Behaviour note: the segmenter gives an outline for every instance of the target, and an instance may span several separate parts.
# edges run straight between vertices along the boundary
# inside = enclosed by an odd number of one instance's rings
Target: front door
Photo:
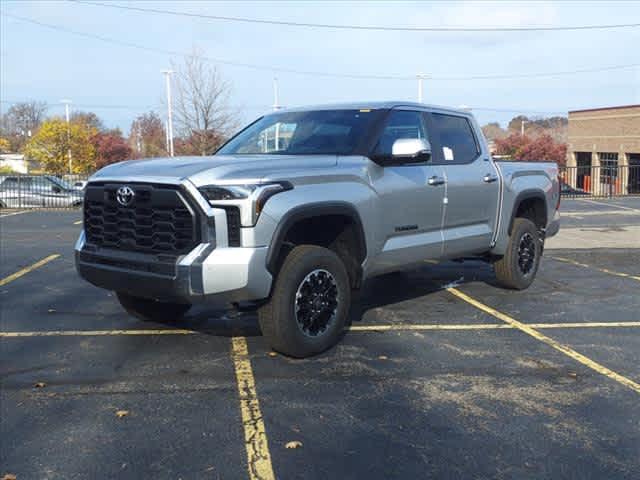
[[[394,270],[399,266],[422,261],[429,258],[439,258],[442,253],[442,234],[441,229],[444,192],[445,187],[442,167],[432,165],[430,161],[422,161],[418,163],[406,163],[402,165],[386,166],[373,165],[371,169],[371,182],[378,195],[379,201],[379,230],[378,246],[381,251],[372,265],[372,271],[377,273]],[[393,110],[389,114],[374,151],[375,155],[390,156],[393,144],[396,140],[409,138],[430,140],[424,112],[405,110]]]
[[[487,152],[483,152],[479,140],[475,134],[469,118],[462,115],[435,113],[430,114],[435,137],[434,160],[443,165],[446,184],[443,229],[444,257],[451,258],[489,251],[495,227],[500,191],[500,184],[497,169]]]

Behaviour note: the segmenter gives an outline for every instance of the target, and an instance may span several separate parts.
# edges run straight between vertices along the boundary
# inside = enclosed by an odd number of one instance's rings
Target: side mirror
[[[399,139],[394,141],[392,148],[392,159],[400,161],[397,163],[410,162],[420,162],[429,161],[431,157],[431,144],[425,139]]]

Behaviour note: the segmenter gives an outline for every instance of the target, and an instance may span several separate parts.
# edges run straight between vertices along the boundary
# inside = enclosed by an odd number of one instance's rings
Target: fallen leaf
[[[116,415],[119,419],[120,418],[127,416],[129,413],[129,411],[125,410],[119,410],[117,412],[116,410]]]
[[[46,383],[42,382],[38,382],[34,384],[34,387],[37,388],[44,388],[46,385]]]
[[[380,355],[379,357],[378,355],[378,359],[383,360],[387,360],[388,358],[388,357],[384,355]]]
[[[295,440],[296,441],[291,441],[287,443],[286,443],[285,447],[288,449],[294,449],[301,448],[303,444],[302,443],[302,442]]]
[[[577,378],[577,373],[573,372],[569,372],[568,376],[569,375],[572,378]]]
[[[268,355],[272,357],[276,357],[278,355],[277,352],[271,351],[267,353],[269,354]]]
[[[17,479],[16,475],[12,474],[5,474],[2,478],[1,480],[15,480]]]

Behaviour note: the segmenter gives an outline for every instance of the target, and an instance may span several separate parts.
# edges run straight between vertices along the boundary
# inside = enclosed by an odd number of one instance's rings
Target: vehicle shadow
[[[387,307],[403,302],[427,297],[450,286],[457,286],[474,281],[478,281],[495,286],[495,277],[491,266],[477,261],[462,262],[447,262],[440,264],[430,264],[420,268],[403,272],[397,272],[383,275],[367,281],[359,291],[353,293],[352,306],[347,325],[362,322],[367,312],[375,309]],[[255,311],[241,311],[221,306],[196,306],[183,320],[164,323],[172,328],[187,328],[204,334],[229,337],[238,336],[254,337],[262,335]]]

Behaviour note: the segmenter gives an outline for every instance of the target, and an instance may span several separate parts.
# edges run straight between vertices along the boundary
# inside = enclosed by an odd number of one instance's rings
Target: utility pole
[[[416,76],[418,83],[418,102],[421,103],[423,102],[423,81],[424,79],[428,79],[430,77],[427,75],[422,73],[418,73]]]
[[[67,131],[68,153],[68,163],[69,173],[72,174],[72,155],[70,141],[70,126],[69,128],[70,120],[70,108],[71,100],[67,99],[62,99],[61,102],[65,107],[65,116],[67,127]]]
[[[524,127],[526,123],[528,123],[527,121],[523,120],[521,120],[521,137],[525,136],[524,135]]]
[[[170,156],[173,157],[174,155],[173,127],[172,116],[172,108],[171,85],[171,80],[170,76],[174,73],[172,70],[165,70],[161,71],[165,76],[166,82],[167,104],[167,124],[168,146],[168,151]]]
[[[169,129],[169,125],[167,120],[165,120],[165,147],[168,153],[169,152],[171,151],[170,144]]]
[[[273,82],[274,102],[273,106],[273,110],[276,111],[282,108],[279,104],[279,97],[278,82],[278,78],[274,76]]]

